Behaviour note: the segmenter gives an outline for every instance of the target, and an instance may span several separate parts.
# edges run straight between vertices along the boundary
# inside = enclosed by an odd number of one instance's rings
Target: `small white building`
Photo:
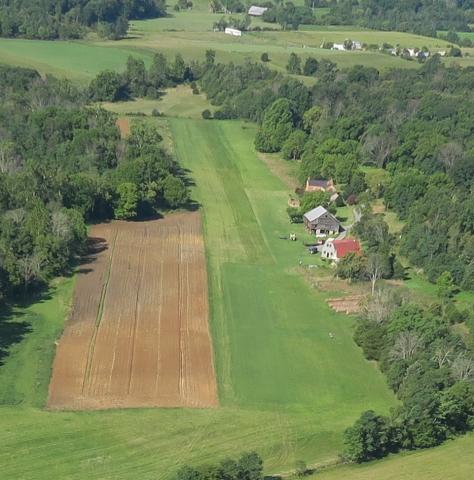
[[[332,50],[345,51],[345,49],[344,44],[340,44],[334,43],[331,49]]]
[[[238,37],[240,37],[242,36],[242,32],[240,30],[228,27],[226,27],[224,33],[226,34]]]
[[[256,6],[251,6],[248,11],[248,15],[253,16],[262,16],[268,9],[269,8]]]

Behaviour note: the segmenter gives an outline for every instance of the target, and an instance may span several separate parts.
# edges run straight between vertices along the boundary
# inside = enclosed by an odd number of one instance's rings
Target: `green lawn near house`
[[[452,441],[447,442],[439,447],[391,456],[383,460],[366,464],[340,467],[318,473],[308,478],[322,480],[407,480],[457,480],[471,478],[474,467],[474,457],[472,453],[474,449],[474,435],[470,434]]]

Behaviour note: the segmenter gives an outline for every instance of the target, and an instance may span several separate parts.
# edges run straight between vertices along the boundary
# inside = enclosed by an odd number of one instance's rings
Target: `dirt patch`
[[[91,253],[78,275],[74,296],[73,309],[57,349],[49,390],[48,407],[54,409],[94,409],[140,407],[212,407],[218,405],[211,343],[208,325],[208,297],[206,267],[200,215],[195,212],[172,215],[162,220],[143,222],[115,222],[93,226],[91,233]]]
[[[328,299],[327,302],[330,307],[337,312],[342,313],[351,314],[355,314],[361,312],[361,303],[365,296],[363,295],[353,295],[349,296]]]
[[[116,120],[116,124],[120,131],[120,134],[122,139],[126,138],[130,135],[131,131],[130,122],[128,118],[121,117],[123,118],[119,118]]]

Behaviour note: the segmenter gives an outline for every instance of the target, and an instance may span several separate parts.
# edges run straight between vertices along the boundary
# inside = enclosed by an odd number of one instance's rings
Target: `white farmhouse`
[[[345,49],[344,44],[340,44],[334,43],[331,49],[332,50],[345,51]]]
[[[240,30],[228,27],[226,27],[224,33],[233,36],[240,37],[242,36],[242,32]]]
[[[354,239],[328,239],[324,244],[321,253],[321,258],[331,260],[337,262],[342,258],[349,253],[353,253],[359,255],[361,250],[360,245],[358,241]]]

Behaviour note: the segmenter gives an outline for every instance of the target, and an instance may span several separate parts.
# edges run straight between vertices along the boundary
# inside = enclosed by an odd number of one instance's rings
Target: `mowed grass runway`
[[[365,361],[351,338],[351,319],[329,311],[322,297],[308,287],[295,270],[303,251],[302,244],[278,240],[277,235],[290,229],[285,217],[286,189],[259,160],[252,148],[254,129],[237,122],[207,122],[200,120],[172,119],[171,126],[177,153],[197,183],[194,193],[203,206],[210,282],[211,325],[214,341],[221,407],[214,409],[138,409],[91,412],[51,412],[44,409],[55,337],[59,334],[70,297],[72,282],[68,280],[59,284],[44,301],[19,311],[8,321],[30,323],[34,330],[16,345],[0,370],[0,462],[4,478],[36,480],[53,478],[70,479],[168,479],[183,465],[214,461],[249,450],[256,450],[264,457],[268,474],[292,469],[299,458],[313,464],[335,460],[342,446],[342,431],[366,408],[387,411],[395,402],[376,367]],[[328,331],[335,332],[335,339],[329,339]]]
[[[196,182],[195,196],[204,206],[205,230],[211,279],[212,319],[221,401],[223,405],[305,412],[310,417],[324,412],[329,426],[333,420],[348,424],[364,409],[375,408],[386,411],[394,401],[376,367],[365,360],[352,339],[352,318],[334,313],[325,303],[323,295],[311,289],[304,281],[298,269],[300,260],[306,263],[309,259],[301,242],[282,241],[279,236],[296,228],[302,234],[302,227],[290,226],[285,213],[288,190],[258,158],[253,148],[254,127],[243,123],[173,119],[171,125],[178,158]],[[330,331],[335,334],[334,340],[329,337]]]

